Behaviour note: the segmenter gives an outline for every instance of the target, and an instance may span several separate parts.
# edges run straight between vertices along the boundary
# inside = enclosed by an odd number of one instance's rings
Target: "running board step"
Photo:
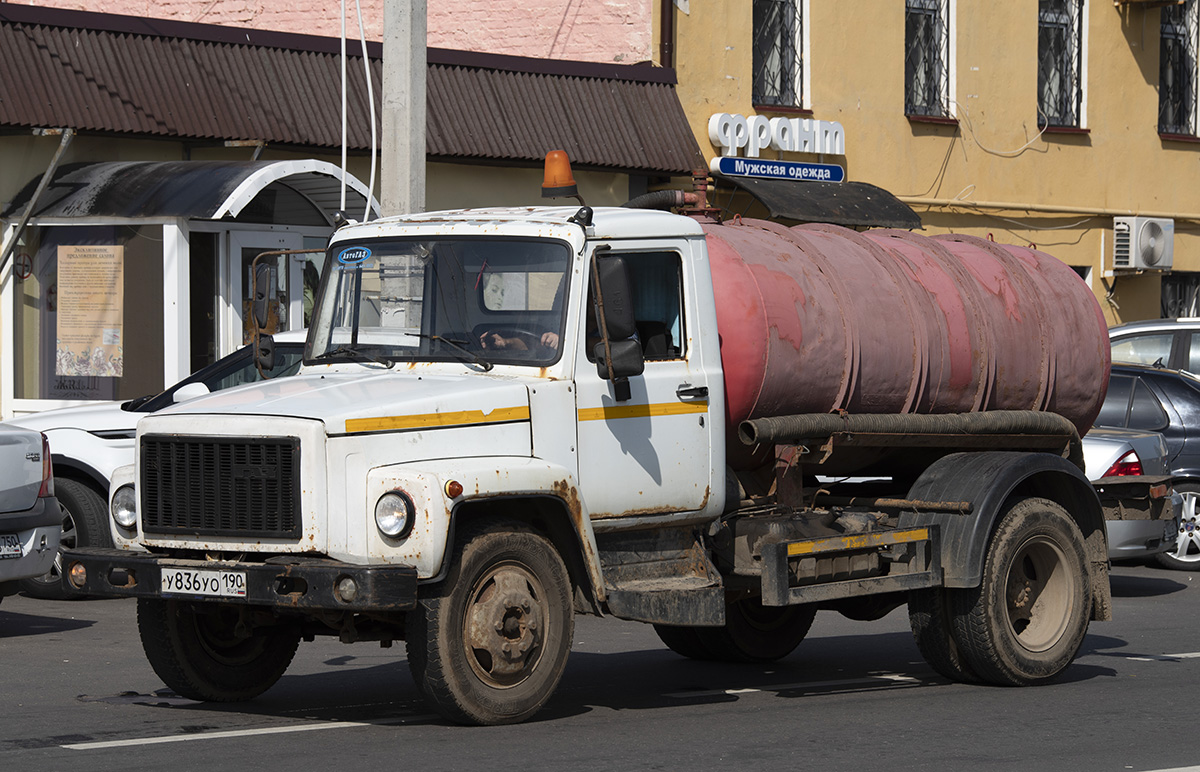
[[[700,542],[693,525],[676,528],[597,534],[597,542],[604,576],[608,612],[617,618],[661,624],[687,626],[723,626],[725,622],[725,591],[720,576]]]

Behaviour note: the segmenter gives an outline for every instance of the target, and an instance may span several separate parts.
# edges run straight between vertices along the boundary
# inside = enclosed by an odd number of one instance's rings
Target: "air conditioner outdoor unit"
[[[1113,269],[1138,270],[1171,270],[1173,262],[1173,248],[1174,224],[1172,219],[1136,217],[1114,217]]]

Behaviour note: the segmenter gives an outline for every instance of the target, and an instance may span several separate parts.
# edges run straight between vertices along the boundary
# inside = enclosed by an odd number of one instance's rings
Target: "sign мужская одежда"
[[[759,154],[765,147],[787,152],[845,155],[844,131],[840,123],[803,118],[769,118],[756,115],[748,118],[739,114],[718,113],[711,116],[708,125],[710,141],[721,149],[721,155],[710,162],[710,170],[724,175],[776,179],[840,182],[844,180],[844,168],[837,165],[758,159]],[[746,158],[738,157],[738,151],[744,148]]]

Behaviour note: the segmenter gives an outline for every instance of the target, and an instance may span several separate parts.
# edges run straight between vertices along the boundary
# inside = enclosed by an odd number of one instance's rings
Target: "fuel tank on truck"
[[[715,292],[730,438],[743,419],[844,410],[851,413],[958,413],[991,410],[1039,410],[1057,412],[1071,421],[1082,435],[1091,427],[1106,393],[1110,359],[1106,324],[1094,294],[1070,267],[1046,253],[962,235],[923,236],[900,230],[857,231],[819,223],[788,227],[762,220],[704,224]],[[730,444],[730,464],[745,467],[753,462],[735,438]]]

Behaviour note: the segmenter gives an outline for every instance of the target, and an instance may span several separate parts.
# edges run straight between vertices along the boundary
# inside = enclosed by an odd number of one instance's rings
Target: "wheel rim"
[[[1174,550],[1168,554],[1175,559],[1183,562],[1192,563],[1200,561],[1200,533],[1198,519],[1197,506],[1200,501],[1200,494],[1189,491],[1180,491],[1183,502],[1180,519],[1180,525]]]
[[[1018,551],[1009,567],[1005,583],[1007,617],[1010,630],[1020,645],[1032,652],[1045,651],[1058,642],[1068,626],[1072,612],[1071,578],[1064,553],[1056,543],[1047,538],[1041,537],[1028,540]]]
[[[237,610],[215,609],[207,613],[200,613],[194,610],[184,612],[192,617],[197,642],[213,661],[226,666],[246,665],[255,662],[264,652],[268,642],[265,636],[249,634],[239,628]]]
[[[476,582],[469,597],[463,638],[468,662],[476,676],[485,683],[496,688],[510,688],[526,680],[536,668],[544,647],[545,624],[549,611],[546,595],[540,581],[529,569],[519,563],[507,562],[492,567]]]

